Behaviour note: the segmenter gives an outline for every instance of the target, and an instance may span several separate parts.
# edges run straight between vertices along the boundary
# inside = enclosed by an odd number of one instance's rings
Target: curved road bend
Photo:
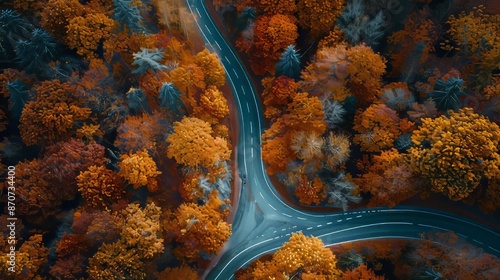
[[[313,213],[294,208],[282,201],[274,189],[265,171],[261,158],[262,111],[257,100],[257,94],[235,53],[217,28],[207,9],[203,0],[186,0],[189,8],[193,14],[202,33],[207,47],[218,54],[226,71],[228,80],[235,96],[240,126],[238,149],[238,164],[241,176],[246,178],[246,184],[242,185],[239,205],[233,223],[233,234],[219,254],[220,258],[207,275],[206,279],[231,279],[236,270],[262,255],[276,250],[288,239],[291,233],[301,231],[306,235],[313,235],[322,239],[326,245],[330,245],[359,240],[383,238],[401,238],[420,239],[420,232],[432,230],[443,231],[453,231],[475,245],[483,248],[486,252],[500,256],[500,234],[482,225],[455,215],[430,209],[411,207],[361,209],[339,213]]]

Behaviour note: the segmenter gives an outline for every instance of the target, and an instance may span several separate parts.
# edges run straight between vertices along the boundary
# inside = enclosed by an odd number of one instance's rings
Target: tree
[[[299,182],[298,186],[294,189],[294,195],[298,198],[300,203],[308,205],[314,204],[318,205],[326,199],[326,188],[322,181],[318,178],[315,178],[310,182],[305,175],[299,176]]]
[[[156,206],[154,202],[148,204],[143,208],[136,204],[130,204],[122,211],[121,240],[129,248],[134,248],[141,259],[149,259],[163,252],[164,249],[163,238],[161,238],[162,228],[160,224],[160,219],[162,212],[160,207]]]
[[[366,264],[361,264],[361,265],[351,270],[348,270],[344,272],[341,279],[346,280],[357,280],[361,279],[366,280],[382,280],[386,279],[382,276],[379,276],[375,274],[375,272],[367,267]]]
[[[329,178],[326,184],[328,187],[327,194],[328,192],[328,204],[333,207],[342,208],[345,212],[348,208],[349,203],[359,203],[363,199],[356,194],[358,188],[351,180],[350,176],[346,176],[342,170],[335,178]]]
[[[131,72],[135,73],[142,74],[151,69],[154,72],[165,70],[167,67],[161,63],[163,59],[163,50],[159,49],[149,49],[141,47],[141,51],[133,54],[134,60],[133,64],[140,67],[135,70]]]
[[[86,205],[92,208],[110,210],[111,204],[120,200],[125,199],[125,192],[123,180],[118,174],[102,166],[97,166],[93,165],[86,170],[80,173],[76,178],[79,192],[85,200]]]
[[[297,2],[298,20],[300,25],[305,29],[309,30],[311,38],[317,38],[331,30],[333,30],[334,25],[344,6],[345,0],[336,0],[332,1],[328,0],[300,0]]]
[[[75,87],[68,83],[62,83],[58,80],[45,81],[40,85],[36,87],[35,91],[37,92],[36,99],[27,103],[21,114],[19,128],[23,142],[27,145],[39,145],[43,146],[63,140],[67,140],[73,134],[77,122],[87,119],[91,113],[90,109],[79,107],[77,100],[74,96]]]
[[[231,234],[231,225],[224,221],[227,216],[227,212],[220,212],[220,206],[222,203],[218,198],[217,190],[210,194],[208,203],[202,206],[191,203],[186,203],[181,205],[173,212],[167,213],[166,219],[164,225],[168,238],[180,244],[174,249],[174,253],[180,258],[189,261],[194,261],[201,257],[203,253],[211,255],[216,254],[227,240]]]
[[[324,121],[324,113],[322,103],[317,97],[308,95],[308,94],[304,92],[302,93],[297,93],[293,98],[292,102],[288,104],[287,113],[283,117],[284,124],[291,129],[295,130],[314,131],[320,134],[324,133],[326,129],[326,124]]]
[[[77,53],[83,56],[87,59],[92,58],[96,56],[96,52],[99,46],[103,41],[109,39],[114,23],[112,19],[101,13],[88,13],[87,15],[75,17],[69,21],[67,28],[67,43],[69,47],[77,50]]]
[[[182,114],[184,108],[184,104],[181,98],[181,93],[178,88],[174,86],[172,82],[164,82],[161,87],[159,91],[158,98],[161,100],[160,107],[165,107],[175,115],[178,116]]]
[[[284,50],[290,45],[295,43],[295,40],[298,36],[297,27],[295,24],[295,17],[278,14],[273,16],[266,16],[264,15],[257,18],[254,31],[254,43],[249,52],[251,65],[252,69],[256,74],[261,75],[267,73],[274,73],[275,66]],[[241,35],[237,44],[240,48],[243,46],[242,39]]]
[[[332,252],[327,248],[325,248],[323,242],[319,239],[313,236],[307,237],[301,232],[297,233],[293,233],[288,241],[283,244],[281,248],[277,251],[269,258],[260,259],[252,263],[243,271],[252,279],[289,279],[294,275],[301,271],[303,279],[338,279],[342,272],[336,268],[336,259]],[[237,277],[241,272],[239,270]]]
[[[498,125],[487,118],[474,112],[472,108],[462,108],[458,112],[448,111],[449,116],[443,116],[433,119],[427,118],[422,120],[422,125],[417,129],[413,131],[412,140],[415,146],[409,149],[411,164],[414,171],[427,177],[430,181],[433,191],[443,193],[453,200],[460,200],[470,195],[478,186],[482,178],[492,179],[500,175],[500,156],[498,149],[500,138],[500,131]]]
[[[44,29],[36,28],[31,33],[30,38],[26,40],[22,39],[18,40],[15,46],[16,59],[19,66],[29,74],[36,74],[40,76],[47,67],[49,62],[56,57],[56,42],[53,37],[48,34]]]
[[[323,159],[323,155],[322,148],[324,143],[324,139],[318,133],[314,132],[299,131],[293,135],[290,144],[290,148],[294,151],[298,158],[306,162],[316,162]]]
[[[208,86],[220,87],[224,85],[226,80],[225,77],[225,72],[224,68],[219,59],[215,53],[211,53],[205,48],[204,50],[196,54],[194,58],[194,63],[199,67],[200,67],[204,74],[204,81],[207,87]]]
[[[289,144],[284,138],[280,137],[276,137],[273,139],[263,141],[262,146],[262,159],[267,165],[266,169],[270,176],[286,170],[287,167],[290,161],[294,159],[292,152],[289,148]]]
[[[202,119],[210,123],[215,124],[219,123],[221,120],[229,115],[229,108],[226,99],[221,91],[214,86],[208,86],[204,92],[200,97],[199,106],[194,109],[194,114],[198,116]]]
[[[123,154],[120,158],[120,162],[117,164],[120,168],[119,174],[132,185],[136,189],[143,186],[147,186],[148,190],[153,192],[158,190],[157,176],[163,172],[157,170],[156,162],[151,158],[146,150],[142,150],[135,153],[129,152],[129,154]]]
[[[286,109],[286,105],[292,101],[293,97],[297,92],[300,85],[291,78],[284,76],[280,76],[275,78],[265,78],[261,81],[264,88],[262,95],[264,100],[265,110],[264,115],[267,117],[265,118],[274,119],[282,116]]]
[[[221,172],[222,162],[229,160],[230,152],[227,141],[219,137],[212,137],[212,129],[209,123],[194,117],[185,117],[179,122],[174,122],[174,132],[168,136],[167,141],[169,144],[167,152],[167,157],[175,159],[177,163],[188,167],[197,169],[202,168],[209,172],[209,177],[213,180],[220,175],[225,176]]]
[[[351,91],[357,98],[359,106],[366,107],[370,105],[380,93],[382,85],[382,75],[385,74],[386,64],[385,66],[386,60],[380,54],[376,53],[368,46],[361,44],[348,49],[346,52],[349,62],[345,72],[349,75],[349,81],[348,86]]]
[[[143,19],[137,5],[133,3],[133,0],[113,0],[114,7],[113,12],[114,17],[115,21],[119,22],[122,30],[127,30],[130,32],[139,33],[145,31],[144,27],[141,24]]]
[[[294,45],[289,45],[282,54],[276,66],[275,76],[278,77],[283,75],[297,80],[299,79],[301,69],[300,54],[295,50]]]

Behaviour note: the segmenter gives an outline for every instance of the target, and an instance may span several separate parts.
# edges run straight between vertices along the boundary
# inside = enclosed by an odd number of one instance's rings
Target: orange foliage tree
[[[43,246],[42,235],[40,234],[34,234],[20,246],[16,250],[16,261],[15,272],[8,270],[9,257],[5,251],[0,258],[1,263],[0,268],[0,276],[5,277],[4,279],[12,279],[16,280],[31,279],[42,279],[38,278],[41,273],[42,265],[47,262],[48,250],[47,248]]]
[[[208,171],[208,176],[213,180],[219,176],[225,176],[222,162],[229,160],[230,152],[227,141],[222,138],[212,136],[212,129],[209,123],[194,117],[185,117],[179,122],[174,122],[174,132],[168,136],[167,141],[169,144],[167,151],[167,157],[175,159],[177,163],[192,168],[198,169],[202,168]]]
[[[227,217],[227,211],[221,212],[220,207],[222,203],[218,198],[218,191],[213,191],[209,196],[208,203],[202,206],[191,203],[186,203],[181,205],[173,212],[167,212],[164,227],[166,229],[168,238],[175,241],[179,244],[174,250],[175,254],[182,259],[189,261],[194,261],[201,257],[200,253],[204,252],[211,255],[216,254],[222,246],[228,239],[231,234],[231,225],[224,221]]]
[[[473,112],[472,108],[463,108],[457,112],[449,111],[449,116],[443,116],[433,119],[426,118],[422,120],[422,125],[417,129],[413,131],[412,138],[414,145],[409,151],[412,166],[415,171],[423,175],[430,180],[433,191],[443,193],[453,200],[461,200],[474,191],[483,177],[491,179],[500,175],[500,155],[498,151],[500,136],[500,130],[497,124],[490,122],[488,118]]]
[[[132,185],[136,189],[142,186],[147,186],[148,190],[153,192],[158,190],[158,185],[157,176],[163,172],[157,170],[157,166],[154,160],[151,158],[146,150],[145,150],[134,153],[131,152],[127,154],[123,154],[120,158],[121,161],[117,164],[120,168],[119,174]]]
[[[137,253],[141,259],[146,259],[151,258],[163,252],[164,248],[160,222],[161,208],[157,206],[156,206],[154,202],[147,204],[143,209],[137,204],[129,204],[121,213],[122,220],[121,229],[121,242],[125,243],[128,248],[135,248]]]
[[[176,280],[181,279],[198,280],[201,278],[200,277],[196,271],[190,267],[186,265],[182,265],[178,267],[168,267],[159,274],[158,279],[161,280]]]
[[[229,115],[229,108],[226,99],[221,91],[214,86],[208,86],[204,92],[200,96],[199,106],[194,109],[193,113],[200,118],[212,124],[218,124],[221,120]]]
[[[401,120],[396,112],[388,107],[384,104],[373,104],[364,111],[358,111],[355,116],[353,129],[357,132],[354,138],[354,143],[360,145],[362,151],[377,152],[392,147],[395,139],[403,133],[409,132],[414,125],[406,119]]]
[[[53,36],[62,41],[66,43],[67,29],[70,21],[75,18],[84,15],[87,11],[84,6],[77,0],[50,0],[45,4],[40,16],[40,22],[42,27],[46,30],[50,32]]]
[[[348,271],[343,272],[342,277],[341,279],[346,280],[357,280],[361,279],[366,280],[382,280],[386,279],[382,276],[379,276],[375,274],[375,272],[367,267],[366,264],[361,264],[361,265],[351,270],[346,270]]]
[[[368,46],[362,44],[357,46],[347,49],[346,54],[349,61],[346,72],[349,76],[349,88],[354,95],[356,96],[359,106],[366,107],[379,95],[382,85],[382,76],[385,72],[386,66],[385,64],[386,60],[380,55],[376,53]]]
[[[63,140],[67,140],[74,132],[76,122],[85,120],[91,115],[91,110],[87,108],[78,107],[79,102],[74,96],[75,87],[67,83],[62,83],[58,80],[46,81],[36,87],[36,99],[27,103],[22,112],[20,120],[19,128],[23,142],[27,145],[36,145],[45,146]]]
[[[210,53],[206,48],[204,50],[198,53],[194,57],[194,63],[200,67],[204,74],[204,81],[207,86],[212,86],[219,87],[224,85],[226,80],[225,71],[219,59],[215,53]]]
[[[250,61],[252,69],[257,75],[262,75],[266,73],[274,73],[276,64],[281,56],[282,52],[290,45],[294,44],[296,39],[298,36],[297,27],[293,16],[279,14],[272,16],[268,16],[264,15],[257,18],[255,25],[254,36],[254,42],[248,51],[250,57]],[[244,38],[240,37],[235,44],[244,51],[245,47]]]
[[[315,204],[317,205],[325,200],[327,195],[326,191],[326,187],[323,183],[319,178],[315,178],[310,182],[305,175],[299,176],[299,185],[294,189],[294,194],[299,200],[299,202],[308,205]]]
[[[289,15],[293,15],[296,11],[297,7],[296,6],[296,0],[245,0],[242,6],[248,6],[253,7],[259,12],[268,15],[274,15],[278,14]]]
[[[89,263],[87,267],[88,279],[95,280],[113,279],[117,278],[126,279],[133,279],[142,280],[146,279],[145,264],[140,258],[140,256],[135,248],[129,248],[128,245],[122,242],[116,242],[110,244],[104,243],[93,256],[89,259]]]
[[[103,166],[98,166],[92,165],[86,170],[80,173],[76,178],[79,192],[80,192],[87,206],[91,208],[104,209],[109,211],[112,204],[120,200],[125,199],[125,187],[123,183],[123,179],[116,173]]]
[[[77,50],[77,53],[88,59],[96,56],[95,53],[100,43],[108,39],[115,22],[110,18],[104,14],[100,13],[89,13],[84,16],[79,16],[70,20],[67,27],[67,43],[69,47]]]
[[[248,268],[238,271],[235,279],[287,279],[301,271],[303,279],[340,279],[341,271],[336,268],[336,256],[327,248],[325,248],[323,242],[318,238],[305,236],[302,232],[297,233],[293,233],[288,242],[285,242],[280,249],[273,254],[272,257],[254,261]]]
[[[345,0],[299,0],[297,3],[297,7],[299,24],[304,28],[309,30],[311,38],[315,38],[332,30],[338,17],[341,13],[345,3]]]
[[[294,79],[284,76],[279,76],[281,77],[273,78],[267,77],[262,80],[262,84],[264,88],[262,95],[265,108],[264,114],[266,118],[273,120],[277,118],[282,116],[286,108],[286,105],[291,102],[294,96],[298,92],[299,85]]]
[[[381,155],[377,155],[373,156],[372,164],[369,168],[367,173],[358,178],[354,179],[356,184],[360,186],[362,191],[372,194],[368,205],[369,207],[384,206],[392,207],[398,204],[402,201],[416,194],[418,190],[414,182],[417,181],[413,174],[413,170],[409,165],[404,155],[399,153],[395,148],[387,151],[382,151]]]

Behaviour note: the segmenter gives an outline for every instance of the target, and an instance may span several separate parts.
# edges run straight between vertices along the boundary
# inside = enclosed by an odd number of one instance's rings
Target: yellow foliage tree
[[[229,160],[230,152],[226,139],[212,136],[212,129],[209,123],[194,117],[185,117],[179,122],[174,122],[174,131],[167,139],[169,146],[167,150],[167,157],[175,159],[178,164],[182,164],[187,167],[196,168],[203,168],[208,170],[208,176],[213,180],[219,176],[223,175],[222,162]]]
[[[414,170],[430,180],[433,191],[443,193],[453,200],[461,200],[474,191],[483,177],[490,179],[500,176],[500,155],[498,151],[500,140],[500,129],[498,125],[489,121],[487,117],[474,113],[472,108],[463,108],[457,112],[449,111],[449,116],[442,116],[434,119],[426,118],[422,120],[422,125],[417,129],[413,131],[412,138],[414,146],[409,151],[411,163]]]
[[[142,186],[147,186],[148,190],[153,191],[158,190],[158,183],[156,179],[158,175],[163,172],[158,171],[155,161],[150,157],[146,150],[135,153],[125,154],[121,156],[121,161],[117,164],[120,168],[119,174],[132,185],[136,189]]]

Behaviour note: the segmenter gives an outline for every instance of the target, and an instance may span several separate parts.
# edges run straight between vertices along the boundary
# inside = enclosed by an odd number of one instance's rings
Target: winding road
[[[228,80],[236,100],[240,127],[238,149],[238,164],[241,177],[246,179],[241,189],[240,200],[233,224],[233,234],[220,252],[217,260],[204,277],[208,279],[232,279],[235,271],[262,255],[275,251],[290,238],[291,233],[301,231],[307,236],[312,235],[323,240],[325,245],[330,245],[367,239],[390,238],[420,239],[420,232],[432,230],[441,231],[452,231],[488,252],[500,256],[500,234],[484,226],[456,215],[430,209],[407,207],[361,209],[332,214],[307,212],[290,206],[283,201],[274,189],[266,172],[261,157],[261,136],[263,132],[262,111],[257,98],[257,93],[234,51],[219,31],[203,0],[186,0],[189,8],[193,14],[204,38],[207,47],[218,54],[225,68]]]

